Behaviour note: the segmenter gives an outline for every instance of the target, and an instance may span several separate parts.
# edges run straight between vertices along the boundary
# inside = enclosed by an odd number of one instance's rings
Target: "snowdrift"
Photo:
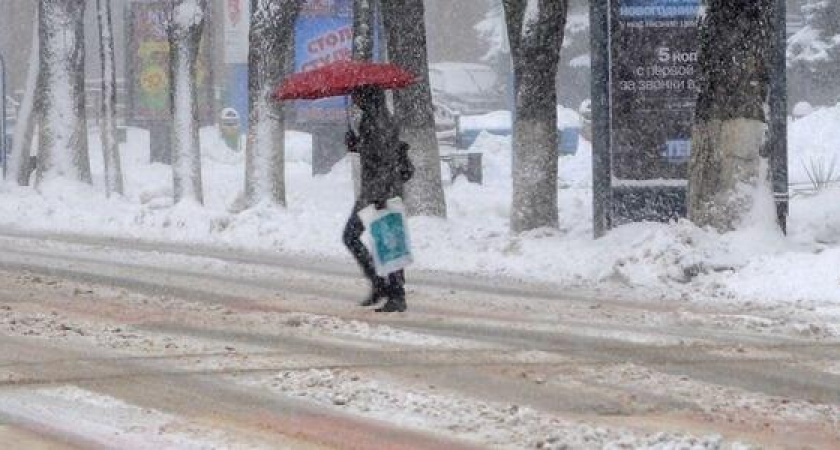
[[[831,184],[819,193],[810,188],[803,161],[840,159],[840,107],[821,109],[790,124],[791,179],[794,186],[788,237],[771,228],[754,227],[722,235],[698,228],[686,221],[670,224],[640,223],[620,227],[601,240],[592,240],[591,173],[591,147],[584,140],[576,155],[560,159],[560,230],[538,230],[522,236],[512,236],[508,231],[511,191],[510,168],[510,138],[482,134],[471,149],[484,153],[485,185],[473,185],[461,179],[445,186],[450,219],[414,218],[410,220],[418,268],[495,276],[502,275],[517,279],[603,289],[698,302],[730,302],[773,305],[840,305],[840,194],[840,187]],[[171,171],[167,166],[148,163],[148,133],[132,128],[122,150],[126,188],[126,198],[105,198],[101,184],[102,161],[96,133],[90,136],[94,187],[55,181],[36,190],[5,185],[0,190],[0,228],[119,237],[317,256],[351,261],[339,239],[353,200],[349,162],[342,160],[328,176],[311,176],[311,137],[303,133],[287,132],[287,208],[264,206],[240,212],[235,206],[244,184],[244,154],[226,148],[214,128],[202,129],[203,167],[206,207],[188,204],[172,205]]]

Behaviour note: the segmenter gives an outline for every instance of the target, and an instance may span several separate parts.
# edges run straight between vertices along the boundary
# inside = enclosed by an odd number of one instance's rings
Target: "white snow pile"
[[[699,301],[727,301],[777,304],[840,305],[840,190],[834,182],[840,175],[840,160],[833,173],[829,170],[840,151],[840,105],[819,110],[790,123],[790,157],[792,197],[788,237],[771,227],[758,225],[723,235],[698,228],[685,221],[672,224],[642,223],[622,226],[601,239],[592,239],[591,150],[588,142],[582,141],[577,155],[560,159],[560,229],[538,230],[518,237],[509,233],[511,188],[510,167],[510,138],[482,134],[472,148],[484,156],[484,185],[471,184],[461,178],[446,186],[449,219],[412,218],[412,238],[416,253],[416,268],[515,278],[574,286],[614,287]],[[102,192],[102,160],[95,133],[90,136],[94,187],[55,181],[36,189],[0,186],[0,228],[169,241],[228,248],[302,254],[345,260],[352,265],[340,237],[353,200],[349,162],[341,161],[328,176],[311,176],[311,136],[290,131],[287,135],[287,209],[263,206],[239,212],[237,206],[244,182],[243,153],[226,149],[215,128],[202,129],[203,171],[206,206],[172,205],[172,170],[166,165],[149,164],[148,133],[130,128],[128,143],[122,145],[126,191],[125,198],[106,198]],[[821,173],[826,180],[816,192],[808,174]]]
[[[570,374],[566,373],[548,380],[548,384],[568,385],[570,379],[593,381],[601,385],[629,387],[632,391],[654,394],[661,391],[662,386],[669,386],[669,392],[678,399],[695,405],[716,422],[728,422],[733,423],[746,421],[757,425],[766,423],[791,424],[806,424],[815,428],[824,427],[831,430],[840,426],[840,406],[827,403],[807,401],[771,396],[742,389],[705,382],[681,375],[668,374],[630,363],[611,366],[584,366],[571,369],[574,373]]]
[[[501,110],[475,116],[462,116],[460,119],[460,125],[462,129],[473,130],[512,130],[513,116],[511,111]],[[573,110],[562,106],[558,106],[557,111],[557,126],[559,130],[568,127],[581,127],[581,118],[579,114]]]
[[[241,436],[216,430],[212,426],[185,419],[159,410],[144,408],[113,397],[96,393],[73,386],[60,386],[28,390],[7,390],[0,394],[0,411],[3,415],[31,423],[36,427],[47,427],[70,436],[83,436],[86,442],[108,448],[162,449],[171,448],[198,450],[212,448],[266,449],[273,447],[246,436]]]
[[[720,435],[698,437],[676,433],[647,433],[577,421],[523,406],[484,401],[438,390],[434,387],[406,386],[404,382],[383,379],[380,375],[337,369],[314,369],[303,371],[282,371],[273,380],[265,380],[273,389],[287,396],[307,399],[316,403],[351,411],[361,415],[407,427],[453,436],[493,448],[527,448],[550,449],[585,448],[622,449],[626,448],[660,450],[679,448],[700,449],[748,448],[739,443],[725,443]]]
[[[387,325],[373,324],[356,320],[344,320],[335,317],[305,313],[287,313],[277,316],[286,327],[305,332],[330,335],[338,337],[346,337],[406,346],[430,347],[450,349],[483,347],[480,343],[454,338],[447,338],[397,329]]]

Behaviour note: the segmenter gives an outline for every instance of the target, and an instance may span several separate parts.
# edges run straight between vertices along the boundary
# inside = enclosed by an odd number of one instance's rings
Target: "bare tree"
[[[354,0],[353,49],[353,60],[368,61],[373,60],[374,56],[374,40],[376,23],[375,18],[375,10],[378,0]]]
[[[733,229],[742,223],[758,200],[772,204],[772,189],[766,188],[768,198],[757,198],[759,183],[767,179],[767,161],[765,144],[767,131],[766,103],[769,89],[769,66],[772,37],[773,0],[710,0],[701,28],[700,73],[700,89],[693,133],[692,152],[689,169],[689,218],[698,226],[711,226],[722,231]]]
[[[203,199],[197,99],[196,72],[197,62],[207,9],[207,0],[173,0],[170,4],[167,30],[170,48],[171,105],[173,124],[172,144],[173,156],[174,199],[176,203],[187,199],[202,204]]]
[[[37,11],[39,7],[39,1],[0,0],[0,27],[3,31],[0,35],[0,44],[7,67],[8,86],[11,88],[6,92],[12,92],[23,88],[27,74],[25,70],[11,70],[15,68],[24,68],[29,60],[31,55],[30,48],[24,38],[30,36],[33,30],[37,32]]]
[[[118,141],[117,140],[116,113],[116,80],[113,31],[111,12],[111,0],[97,0],[101,68],[102,72],[101,95],[101,111],[100,136],[102,145],[104,164],[104,179],[106,192],[109,196],[113,193],[120,195],[124,193]]]
[[[91,183],[88,154],[84,83],[84,20],[85,0],[41,0],[39,11],[40,63],[39,90],[39,116],[38,183],[58,178],[63,178]]]
[[[401,136],[411,147],[410,155],[416,168],[415,176],[406,186],[406,204],[410,214],[441,217],[446,217],[446,207],[441,176],[439,151],[435,127],[434,114],[429,77],[427,48],[423,0],[388,0],[381,3],[388,44],[388,54],[391,61],[419,77],[420,82],[408,88],[394,91],[394,106],[396,119],[401,128]]]
[[[7,179],[21,186],[27,186],[30,181],[30,165],[32,140],[37,119],[35,109],[36,93],[39,76],[39,27],[33,25],[29,62],[24,89],[24,94],[18,111],[11,154],[9,155]]]
[[[281,105],[271,99],[272,92],[282,81],[286,75],[288,63],[292,57],[294,24],[302,6],[301,0],[251,0],[251,23],[249,35],[249,77],[250,121],[246,153],[245,191],[247,205],[252,206],[262,203],[285,205],[285,162],[284,111]]]
[[[516,114],[514,125],[513,160],[513,193],[511,219],[511,230],[516,233],[544,227],[558,227],[557,189],[558,163],[557,101],[556,80],[568,8],[568,0],[504,0],[505,17],[515,72]]]

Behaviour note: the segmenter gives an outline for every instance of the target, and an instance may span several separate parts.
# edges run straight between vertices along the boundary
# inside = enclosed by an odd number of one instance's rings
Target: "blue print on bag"
[[[386,215],[375,221],[371,225],[371,234],[376,247],[376,255],[379,257],[382,264],[386,264],[404,257],[409,254],[402,214],[396,213],[392,213]]]

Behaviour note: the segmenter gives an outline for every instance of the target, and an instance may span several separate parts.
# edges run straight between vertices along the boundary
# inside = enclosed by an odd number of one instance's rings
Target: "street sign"
[[[669,221],[685,216],[692,128],[698,91],[699,25],[702,12],[701,0],[601,0],[591,2],[593,93],[593,193],[596,237],[602,235],[610,228],[633,221]],[[770,119],[775,151],[786,153],[784,128],[775,117]],[[774,157],[774,188],[786,192],[786,182],[778,182],[777,178],[786,178],[786,161]],[[784,78],[784,62],[780,69],[774,66],[774,78]],[[777,15],[784,24],[784,0],[777,0],[783,7]],[[777,95],[784,99],[784,88],[774,90]]]

